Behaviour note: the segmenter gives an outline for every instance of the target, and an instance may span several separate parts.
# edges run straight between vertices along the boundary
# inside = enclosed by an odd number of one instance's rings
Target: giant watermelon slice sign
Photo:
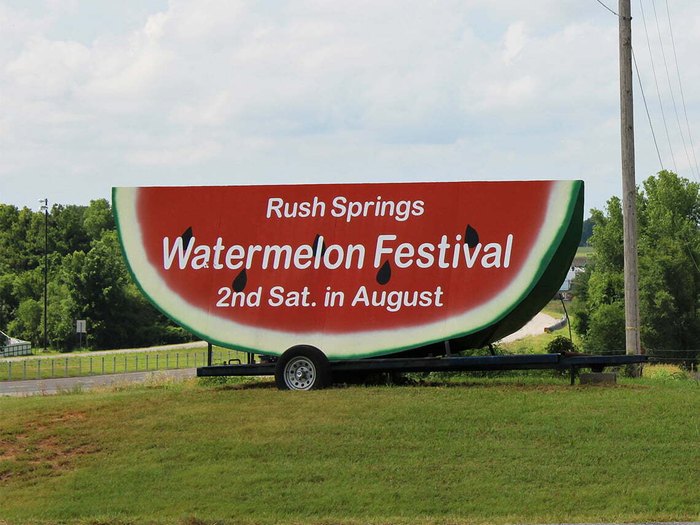
[[[461,346],[482,346],[518,329],[555,294],[566,274],[580,237],[583,201],[582,181],[532,181],[524,182],[487,182],[114,188],[113,200],[124,256],[140,289],[161,311],[192,332],[218,345],[277,356],[296,344],[315,345],[331,359],[366,357],[412,351],[417,354],[430,345],[450,340]]]

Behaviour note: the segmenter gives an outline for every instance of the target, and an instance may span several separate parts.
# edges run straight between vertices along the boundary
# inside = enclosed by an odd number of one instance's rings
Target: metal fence
[[[117,353],[98,355],[85,354],[66,356],[38,357],[19,360],[0,360],[0,381],[39,379],[127,373],[187,368],[194,368],[207,365],[207,349],[188,351],[164,351],[125,353]],[[221,364],[245,360],[247,354],[228,349],[215,349],[212,354],[212,364]]]
[[[645,352],[651,364],[673,364],[694,372],[698,371],[700,363],[700,349],[688,349],[684,350],[670,349],[647,349]]]

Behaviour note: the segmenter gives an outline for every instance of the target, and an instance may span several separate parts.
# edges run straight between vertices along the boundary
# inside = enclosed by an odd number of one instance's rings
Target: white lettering
[[[170,269],[177,254],[178,257],[178,265],[181,270],[187,266],[195,241],[194,237],[191,238],[185,251],[183,253],[183,244],[184,242],[182,237],[177,237],[173,244],[172,250],[170,247],[170,239],[164,236],[163,241],[164,269],[166,270]]]

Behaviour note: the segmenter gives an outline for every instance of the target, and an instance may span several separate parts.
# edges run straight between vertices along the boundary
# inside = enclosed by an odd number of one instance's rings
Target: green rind
[[[540,279],[531,292],[499,325],[493,336],[486,344],[500,339],[514,332],[525,324],[544,308],[549,301],[556,295],[565,279],[575,255],[581,237],[583,222],[584,194],[584,187],[582,181],[579,186],[578,195],[570,220],[562,239],[552,258],[550,263]]]

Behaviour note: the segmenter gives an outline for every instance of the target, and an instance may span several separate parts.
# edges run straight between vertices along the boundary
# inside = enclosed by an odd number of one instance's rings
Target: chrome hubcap
[[[285,383],[290,390],[308,390],[312,388],[316,379],[316,369],[313,363],[306,357],[301,356],[291,359],[287,364],[284,373]]]

